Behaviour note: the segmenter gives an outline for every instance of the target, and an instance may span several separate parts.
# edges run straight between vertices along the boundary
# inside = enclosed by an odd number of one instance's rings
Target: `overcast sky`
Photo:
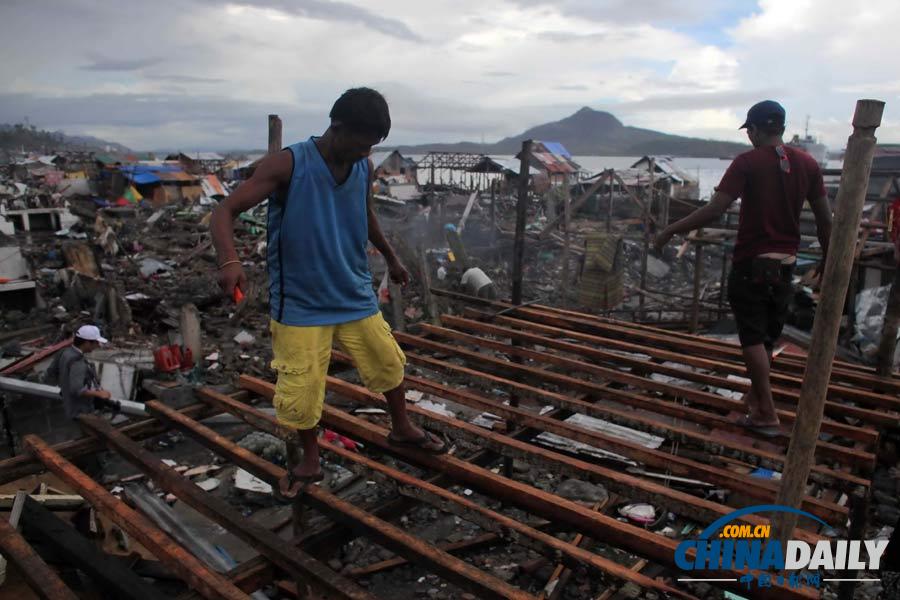
[[[626,124],[699,137],[746,141],[736,129],[751,103],[768,97],[782,101],[788,112],[788,133],[801,132],[808,114],[811,130],[833,148],[844,147],[856,98],[872,97],[888,101],[879,140],[900,142],[900,60],[895,41],[900,27],[900,3],[896,0],[761,0],[757,2],[717,0],[439,0],[363,2],[359,0],[247,0],[232,3],[209,0],[102,1],[98,0],[4,0],[0,6],[0,122],[18,122],[27,116],[36,126],[98,136],[137,149],[193,150],[266,147],[266,115],[275,112],[285,120],[285,143],[324,131],[331,103],[347,87],[366,85],[382,90],[390,103],[394,125],[387,144],[496,140],[536,124],[565,117],[584,105],[612,112]]]

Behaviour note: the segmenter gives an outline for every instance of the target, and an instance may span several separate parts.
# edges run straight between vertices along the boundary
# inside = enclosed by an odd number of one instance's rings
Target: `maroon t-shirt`
[[[738,262],[766,253],[796,254],[800,241],[800,215],[804,200],[812,201],[826,194],[821,170],[816,160],[802,150],[788,146],[783,146],[790,169],[785,171],[775,147],[765,146],[748,151],[736,157],[724,175],[716,190],[741,201],[738,234],[732,261]]]

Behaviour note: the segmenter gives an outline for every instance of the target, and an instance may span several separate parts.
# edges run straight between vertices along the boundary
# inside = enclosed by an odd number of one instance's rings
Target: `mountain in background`
[[[652,130],[626,126],[610,113],[585,107],[572,115],[559,121],[539,125],[517,135],[505,138],[493,144],[482,144],[471,142],[437,143],[395,147],[403,153],[418,154],[434,151],[483,153],[487,154],[512,155],[519,152],[522,141],[529,139],[562,143],[574,155],[623,156],[641,156],[650,154],[689,157],[729,158],[749,149],[748,145],[736,143],[672,135]]]
[[[120,154],[125,154],[133,152],[128,148],[120,144],[103,140],[92,136],[72,135],[67,135],[60,131],[53,132],[37,129],[34,125],[19,124],[0,124],[0,150],[35,152],[50,154],[61,151],[70,150],[105,152]]]

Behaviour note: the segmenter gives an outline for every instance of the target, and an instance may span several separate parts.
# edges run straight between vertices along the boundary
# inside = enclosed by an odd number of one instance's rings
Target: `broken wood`
[[[573,202],[566,202],[571,214],[580,209],[595,192],[603,185],[604,178],[601,174],[597,179],[586,191]],[[539,239],[545,239],[550,233],[559,223],[564,218],[565,212],[561,215],[558,215],[547,224],[538,235]]]
[[[56,510],[70,510],[81,507],[85,502],[83,497],[79,495],[69,494],[37,494],[27,495],[26,493],[27,498],[44,506],[49,509]],[[13,507],[18,494],[0,494],[0,509],[7,510]]]
[[[470,196],[458,225],[457,224],[457,229],[461,234],[464,229],[466,222],[473,207],[478,197],[479,193],[475,190]]]

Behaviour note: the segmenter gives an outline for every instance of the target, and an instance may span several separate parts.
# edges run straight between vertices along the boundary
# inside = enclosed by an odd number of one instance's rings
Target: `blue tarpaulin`
[[[124,173],[126,177],[136,184],[148,184],[157,183],[161,181],[159,177],[152,173]]]
[[[160,173],[171,173],[183,171],[178,165],[126,165],[119,168],[120,172],[127,178],[135,184],[144,185],[157,183],[162,180],[155,174]]]
[[[555,142],[542,142],[545,148],[550,152],[558,156],[562,156],[567,158],[571,158],[571,154],[569,152],[561,143]]]

